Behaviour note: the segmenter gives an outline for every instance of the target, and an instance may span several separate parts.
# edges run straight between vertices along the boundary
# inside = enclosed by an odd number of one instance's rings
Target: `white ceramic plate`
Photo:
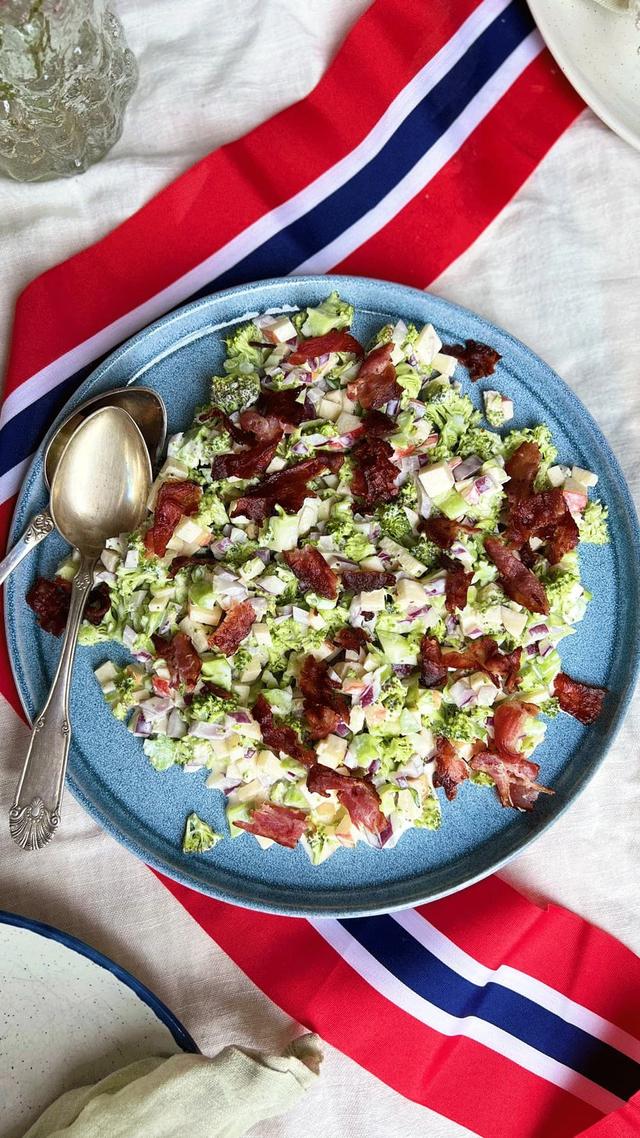
[[[120,967],[86,945],[50,927],[0,911],[0,1138],[19,1138],[51,1102],[68,1089],[97,1081],[111,1072],[134,1061],[154,1055],[168,1056],[183,1051],[197,1051],[196,1045],[180,1023],[154,995]]]
[[[640,149],[640,30],[636,27],[633,15],[618,13],[591,0],[528,0],[533,16],[546,43],[561,69],[584,100],[603,121],[634,147]]]

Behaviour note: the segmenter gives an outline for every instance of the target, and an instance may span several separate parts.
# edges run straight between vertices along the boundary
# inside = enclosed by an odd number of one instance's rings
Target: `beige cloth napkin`
[[[640,5],[638,0],[596,0],[602,5],[610,9],[619,13],[627,13],[640,11]]]
[[[151,1058],[135,1062],[93,1085],[70,1091],[53,1103],[29,1130],[25,1138],[133,1138],[184,1138],[186,1133],[201,1138],[239,1138],[258,1122],[284,1112],[294,1105],[317,1078],[322,1057],[317,1036],[308,1034],[293,1041],[284,1056],[271,1056],[230,1046],[211,1059],[200,1055],[180,1054],[167,1059]]]

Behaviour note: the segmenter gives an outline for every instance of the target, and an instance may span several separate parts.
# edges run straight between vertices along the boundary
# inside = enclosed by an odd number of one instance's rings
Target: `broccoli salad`
[[[303,846],[314,865],[360,841],[389,849],[409,828],[437,829],[444,799],[454,799],[462,782],[467,794],[496,792],[503,806],[528,811],[545,788],[533,757],[549,717],[565,711],[588,724],[598,715],[605,692],[563,674],[559,646],[585,614],[590,597],[581,582],[577,544],[607,542],[606,510],[590,493],[598,478],[586,469],[560,464],[547,426],[508,429],[515,410],[507,392],[484,390],[484,416],[453,377],[457,366],[500,387],[497,351],[474,341],[444,347],[434,327],[398,322],[386,325],[364,346],[351,333],[354,309],[334,292],[318,305],[296,313],[264,314],[229,334],[222,373],[212,378],[210,403],[198,410],[191,426],[173,437],[149,498],[149,518],[139,531],[106,542],[95,584],[105,597],[95,621],[82,624],[81,643],[120,642],[133,657],[123,668],[107,659],[95,672],[110,710],[137,738],[156,773],[179,765],[188,776],[205,770],[207,788],[225,795],[229,836],[252,834],[261,845]],[[203,853],[221,840],[208,823],[192,813],[185,825],[184,850]],[[70,581],[76,566],[71,560],[59,569],[58,582]]]

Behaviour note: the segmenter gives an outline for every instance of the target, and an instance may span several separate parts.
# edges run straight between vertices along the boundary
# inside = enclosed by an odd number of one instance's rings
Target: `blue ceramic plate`
[[[71,698],[73,733],[68,779],[73,794],[107,830],[150,865],[201,891],[249,907],[290,914],[348,916],[385,911],[434,899],[467,885],[503,865],[552,823],[578,794],[601,761],[621,721],[638,667],[638,639],[640,538],[631,500],[618,464],[593,419],[557,375],[522,344],[479,317],[434,296],[394,284],[352,277],[296,277],[266,281],[220,293],[173,313],[133,338],[106,360],[80,388],[61,414],[91,395],[132,382],[153,387],[165,400],[172,433],[188,424],[197,405],[207,401],[208,378],[221,367],[225,329],[260,311],[298,308],[317,302],[333,287],[356,306],[355,335],[364,342],[382,323],[402,317],[420,324],[431,320],[445,343],[474,337],[498,349],[503,358],[488,384],[509,393],[516,405],[515,427],[546,422],[552,430],[561,460],[594,470],[599,476],[598,491],[610,511],[612,541],[608,547],[587,546],[581,554],[585,584],[594,598],[577,634],[562,642],[565,670],[579,679],[609,687],[611,693],[599,722],[588,729],[563,714],[550,723],[544,745],[536,753],[545,783],[556,790],[555,796],[542,796],[530,816],[503,809],[491,791],[466,783],[454,803],[445,803],[440,831],[407,833],[394,850],[378,851],[361,844],[353,851],[341,850],[320,867],[312,867],[302,849],[292,852],[276,846],[264,852],[250,835],[222,842],[209,855],[183,855],[180,844],[186,816],[193,810],[224,831],[223,796],[205,789],[205,772],[188,775],[176,768],[159,774],[150,767],[140,745],[108,711],[92,671],[104,658],[124,654],[104,645],[78,651]],[[32,717],[44,701],[58,656],[59,642],[39,630],[23,596],[37,574],[51,575],[66,546],[52,536],[14,574],[7,587],[7,632],[16,680],[27,713]],[[45,501],[42,445],[29,471],[15,511],[13,539]],[[462,368],[458,377],[479,406],[483,384],[470,385]]]

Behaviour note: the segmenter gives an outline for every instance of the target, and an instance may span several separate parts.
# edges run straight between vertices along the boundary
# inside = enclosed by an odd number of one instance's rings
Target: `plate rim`
[[[178,1018],[158,996],[146,985],[126,969],[97,949],[80,939],[52,925],[5,910],[0,908],[0,926],[14,927],[25,929],[45,939],[53,941],[89,960],[111,974],[134,993],[141,1002],[148,1006],[159,1021],[168,1029],[176,1043],[184,1053],[200,1054],[200,1050],[190,1034]]]
[[[395,884],[395,889],[402,887],[403,897],[381,905],[374,903],[348,908],[332,903],[330,892],[319,910],[320,897],[308,904],[299,898],[294,904],[281,905],[258,896],[240,895],[224,886],[209,887],[204,882],[196,881],[174,862],[163,861],[141,846],[137,838],[123,834],[98,805],[85,794],[67,771],[66,781],[75,798],[105,830],[157,873],[201,894],[251,910],[301,918],[336,919],[380,915],[435,901],[467,888],[498,871],[531,846],[556,823],[584,790],[604,761],[622,726],[640,671],[640,641],[636,641],[625,690],[621,695],[606,739],[598,757],[576,782],[576,789],[555,814],[540,823],[535,831],[477,873],[425,897],[416,882],[426,883],[427,872]],[[595,419],[566,381],[541,357],[522,341],[484,316],[432,292],[385,279],[348,274],[302,274],[251,281],[209,294],[171,310],[134,334],[108,354],[81,383],[61,410],[34,454],[22,481],[11,523],[9,539],[13,544],[19,527],[17,515],[24,485],[29,481],[40,454],[59,421],[82,400],[79,395],[133,346],[158,330],[201,308],[237,296],[249,296],[254,289],[285,288],[293,284],[321,288],[330,284],[339,291],[353,285],[392,288],[394,292],[427,300],[436,310],[452,312],[481,323],[504,343],[512,345],[536,367],[542,367],[577,408],[605,455],[617,482],[629,528],[630,548],[635,549],[636,564],[640,564],[640,525],[634,502],[616,455]],[[13,656],[9,650],[10,666],[18,694],[29,723],[31,716],[21,689]],[[11,646],[9,611],[11,606],[4,604],[4,619],[7,644]],[[235,319],[222,322],[222,328],[249,318],[246,311]],[[382,888],[393,890],[394,884],[389,883]],[[134,382],[138,373],[134,373],[128,382]],[[635,584],[640,589],[640,576]]]
[[[547,6],[545,0],[527,0],[534,20],[546,46],[566,78],[585,103],[600,120],[624,141],[635,149],[640,151],[640,122],[636,131],[629,127],[610,107],[606,100],[602,98],[595,89],[583,80],[571,55],[560,46],[547,18]],[[612,12],[610,16],[625,19],[624,14],[618,15]]]

